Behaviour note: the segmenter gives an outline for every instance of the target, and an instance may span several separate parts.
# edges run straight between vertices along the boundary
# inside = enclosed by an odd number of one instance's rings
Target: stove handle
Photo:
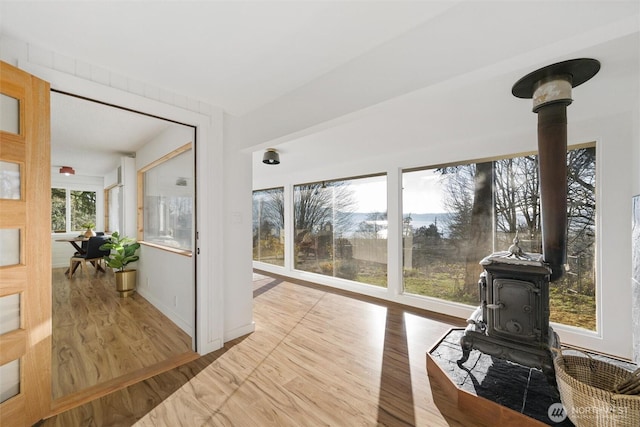
[[[489,309],[495,310],[504,308],[504,304],[499,302],[496,304],[488,304],[485,306]]]
[[[478,287],[479,295],[481,302],[481,306],[486,306],[487,294],[487,288],[486,271],[483,271],[480,276],[478,283]]]

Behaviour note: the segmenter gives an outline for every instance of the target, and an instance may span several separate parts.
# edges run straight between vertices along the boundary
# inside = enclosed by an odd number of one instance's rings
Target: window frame
[[[65,191],[65,231],[58,231],[50,230],[52,236],[57,236],[63,234],[74,234],[83,230],[71,230],[71,192],[74,191],[95,192],[96,196],[96,201],[95,205],[96,209],[94,230],[102,230],[104,227],[103,218],[101,215],[104,209],[104,199],[103,186],[94,183],[76,182],[64,182],[61,180],[52,179],[50,192],[54,189],[61,189]]]
[[[362,286],[376,288],[383,291],[387,290],[389,286],[388,274],[389,268],[389,240],[388,236],[384,237],[384,244],[385,258],[384,269],[386,272],[383,280],[384,284],[378,283],[370,283],[352,278],[344,277],[338,273],[335,267],[340,258],[335,258],[334,252],[328,261],[333,267],[331,274],[309,270],[300,267],[296,254],[296,246],[295,239],[299,232],[295,227],[296,220],[296,209],[295,205],[297,188],[300,187],[320,184],[323,188],[331,186],[334,183],[342,183],[373,178],[384,178],[385,198],[385,208],[384,215],[388,217],[389,210],[388,197],[389,175],[387,172],[380,172],[367,174],[335,178],[292,184],[291,188],[292,200],[291,198],[292,235],[291,240],[293,243],[292,248],[291,259],[292,263],[290,269],[300,274],[311,274],[339,281],[350,282],[358,286]],[[332,241],[336,241],[335,226],[332,220],[331,227]],[[387,231],[391,225],[387,218]],[[330,208],[335,210],[335,205]],[[370,212],[373,213],[382,213],[380,212]]]
[[[568,323],[551,322],[564,328],[572,328],[590,334],[600,334],[599,328],[602,326],[598,319],[602,303],[600,297],[601,279],[598,273],[600,262],[598,251],[600,236],[600,230],[598,224],[598,210],[601,206],[597,194],[600,173],[599,162],[600,151],[596,141],[567,145],[567,154],[571,151],[588,148],[596,149],[595,168],[594,199],[595,203],[594,242],[593,272],[594,282],[594,301],[595,305],[594,314],[595,329],[583,328]],[[427,166],[400,169],[400,182],[402,182],[405,173],[416,172],[454,166],[493,162],[539,154],[536,150],[501,155],[497,156],[451,162]],[[414,293],[410,293],[405,290],[404,271],[404,262],[400,260],[400,269],[403,274],[399,286],[399,292],[408,297],[435,301],[449,305],[463,305],[470,309],[476,307],[463,302],[450,300]],[[492,240],[493,251],[506,250],[506,247],[495,247],[497,236],[495,212],[492,220],[494,229]],[[399,194],[400,202],[400,218],[404,218],[405,213],[402,206],[404,198],[402,190]]]
[[[596,331],[551,322],[563,343],[623,357],[631,354],[628,338],[631,334],[631,326],[628,322],[631,305],[626,273],[630,267],[630,260],[618,251],[622,242],[630,242],[629,227],[618,219],[630,212],[631,200],[627,195],[630,173],[628,168],[620,167],[628,161],[630,142],[626,128],[615,120],[615,125],[607,123],[601,130],[602,134],[595,138],[592,126],[576,126],[568,143],[569,148],[596,143],[596,163],[595,202],[597,207],[596,220],[596,256],[595,263],[596,291]],[[293,262],[292,254],[293,240],[290,235],[285,239],[289,251],[284,268],[254,261],[253,266],[256,270],[319,284],[430,311],[463,323],[474,311],[468,306],[447,301],[416,297],[402,293],[402,268],[402,244],[399,238],[402,234],[402,171],[424,169],[428,164],[436,165],[492,156],[498,159],[506,154],[536,152],[535,137],[506,135],[492,139],[487,144],[465,145],[463,150],[457,142],[451,146],[461,149],[442,151],[438,149],[410,153],[405,156],[389,156],[375,162],[335,164],[331,168],[304,170],[284,176],[276,175],[254,180],[254,189],[285,185],[286,210],[293,212],[293,188],[295,184],[352,175],[386,172],[388,177],[389,253],[389,279],[387,291],[327,276],[302,272],[292,268]],[[285,227],[287,231],[293,230],[293,222],[289,213]]]
[[[145,166],[141,168],[137,171],[137,201],[138,215],[137,219],[138,223],[137,241],[142,245],[156,248],[165,251],[188,257],[193,257],[193,249],[186,249],[171,247],[154,242],[144,241],[144,206],[145,192],[144,183],[145,173],[149,171],[155,167],[167,162],[176,157],[190,150],[193,150],[193,143],[189,142],[159,158]],[[195,204],[196,193],[194,188],[193,197],[193,210],[194,216],[196,211],[196,202]],[[192,239],[195,238],[195,225],[192,221]],[[192,248],[196,241],[192,240]],[[195,177],[195,165],[193,171]]]
[[[257,241],[258,248],[256,253],[256,246],[252,245],[252,261],[261,262],[281,267],[284,267],[287,256],[286,247],[286,217],[287,213],[285,199],[285,189],[283,185],[278,187],[266,188],[252,190],[252,240],[257,228]],[[256,228],[255,225],[257,220],[259,225],[262,223],[262,217],[257,218],[254,216],[256,212],[255,211],[256,193],[276,192],[274,191],[278,191],[282,193],[283,208],[284,210],[283,220],[281,230],[281,235],[279,237],[282,247],[282,264],[261,259],[261,249],[262,241],[260,237],[260,225]],[[259,214],[261,215],[261,210],[259,210]]]

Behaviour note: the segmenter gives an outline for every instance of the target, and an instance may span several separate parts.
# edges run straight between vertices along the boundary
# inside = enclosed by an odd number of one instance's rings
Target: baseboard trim
[[[199,358],[200,355],[192,351],[188,351],[156,364],[113,379],[78,392],[73,393],[53,401],[51,411],[46,418],[56,415],[104,396],[113,392],[119,390],[180,366]]]
[[[255,322],[252,321],[251,323],[237,328],[235,328],[229,331],[224,331],[224,343],[240,337],[251,333],[255,331]]]

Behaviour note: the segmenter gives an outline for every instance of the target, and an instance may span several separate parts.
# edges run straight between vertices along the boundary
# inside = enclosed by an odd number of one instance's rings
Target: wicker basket
[[[588,357],[563,354],[561,350],[554,349],[554,364],[557,383],[562,403],[570,420],[578,427],[640,427],[640,396],[616,394],[611,391],[618,385],[626,381],[631,377],[632,373],[622,368],[606,362]]]

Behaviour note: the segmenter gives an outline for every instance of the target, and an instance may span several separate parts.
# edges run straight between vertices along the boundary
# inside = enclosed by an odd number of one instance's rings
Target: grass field
[[[474,307],[480,304],[476,283],[465,288],[464,267],[458,263],[435,263],[424,268],[405,271],[403,287],[405,293],[467,304]],[[552,283],[550,287],[550,321],[591,330],[596,330],[596,303],[594,295],[579,293],[566,284],[558,285]],[[387,287],[387,277],[386,266],[368,262],[352,260],[339,260],[335,267],[335,276],[345,279],[382,287]],[[334,274],[334,264],[328,260],[309,259],[298,259],[295,268],[301,270],[330,276]],[[271,254],[271,258],[262,260],[277,265],[283,265],[283,258]]]
[[[446,264],[439,267],[430,267],[428,276],[415,272],[405,275],[404,282],[404,291],[407,293],[467,304],[474,307],[479,305],[479,298],[476,286],[471,286],[473,293],[465,292],[463,268],[455,264]],[[550,289],[550,321],[592,330],[596,330],[596,305],[595,296],[577,293],[568,287],[551,284]],[[386,285],[386,276],[383,281],[379,278],[369,276],[363,277],[359,276],[357,280],[365,283]]]

